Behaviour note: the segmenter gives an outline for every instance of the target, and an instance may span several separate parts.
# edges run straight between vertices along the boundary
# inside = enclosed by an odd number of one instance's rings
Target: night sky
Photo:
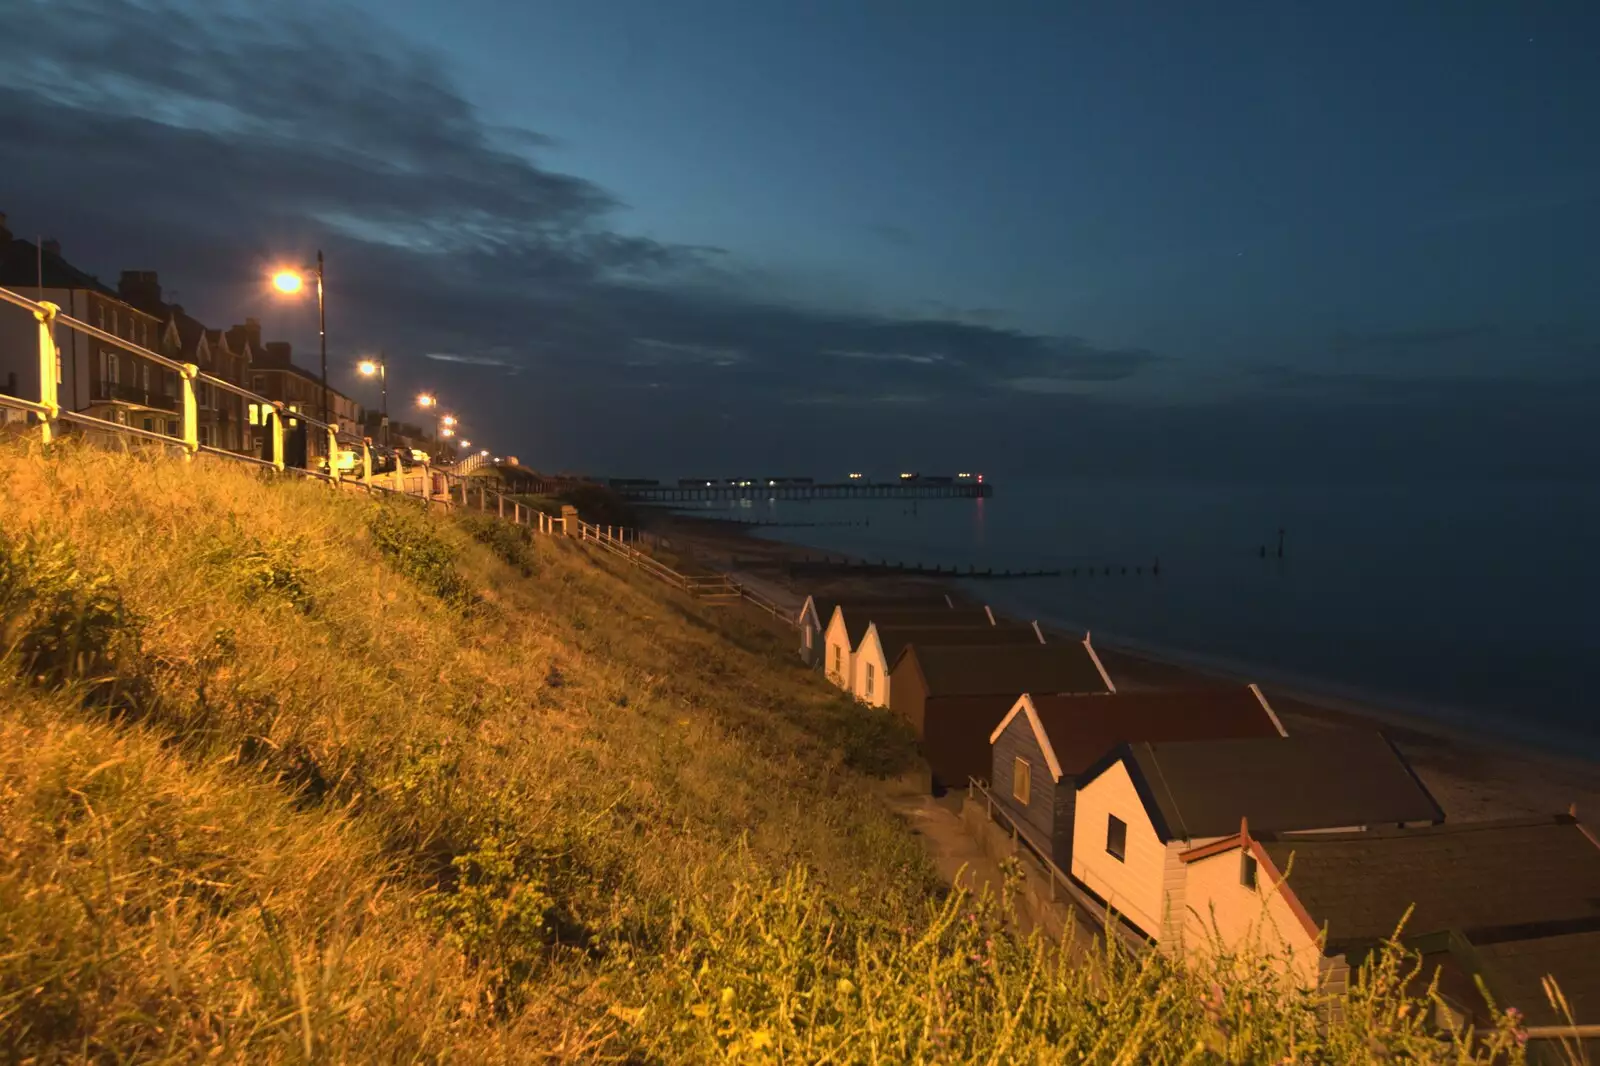
[[[335,382],[376,404],[349,368],[364,353],[389,353],[394,416],[417,390],[440,392],[475,438],[538,467],[615,474],[839,474],[847,469],[1261,479],[1595,477],[1600,416],[1600,7],[1591,3],[1115,4],[642,0],[331,0],[311,5],[0,0],[0,205],[18,235],[58,237],[68,259],[114,284],[120,269],[155,269],[186,309],[218,328],[254,314],[315,367],[315,312],[274,295],[265,280],[273,265],[328,254],[330,363]]]

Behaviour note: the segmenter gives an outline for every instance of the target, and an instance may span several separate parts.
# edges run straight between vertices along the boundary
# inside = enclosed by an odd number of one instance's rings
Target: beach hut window
[[[1028,761],[1017,756],[1014,760],[1012,783],[1013,798],[1019,803],[1025,806],[1029,804],[1031,791],[1031,768]]]
[[[1257,888],[1258,874],[1258,863],[1256,857],[1247,851],[1241,854],[1241,868],[1240,881],[1242,886],[1253,891]]]
[[[803,629],[803,640],[804,646],[808,651],[813,647],[813,634],[811,628],[808,626]]]
[[[1107,853],[1119,861],[1125,861],[1126,853],[1126,846],[1127,826],[1125,822],[1114,815],[1108,815],[1108,822],[1106,848]]]
[[[875,665],[868,662],[865,666],[865,695],[870,699],[874,694],[875,670]]]

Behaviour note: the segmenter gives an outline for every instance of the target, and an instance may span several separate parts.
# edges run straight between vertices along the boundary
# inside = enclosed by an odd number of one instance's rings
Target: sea
[[[1275,485],[1111,480],[1036,480],[997,484],[987,500],[744,501],[682,509],[687,513],[797,524],[762,527],[755,534],[858,557],[960,568],[1063,570],[1061,577],[966,581],[972,596],[1020,618],[1092,633],[1095,640],[1317,696],[1355,703],[1548,750],[1600,757],[1600,482]]]

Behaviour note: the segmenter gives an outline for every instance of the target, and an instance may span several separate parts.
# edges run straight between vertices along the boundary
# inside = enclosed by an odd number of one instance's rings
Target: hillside
[[[1397,994],[1399,960],[1341,1004],[1330,1026],[1304,997],[1284,996],[1268,960],[1226,960],[1226,979],[1116,954],[1079,959],[1008,934],[1002,903],[946,894],[914,834],[888,810],[879,779],[911,767],[912,745],[885,713],[856,707],[796,662],[788,639],[726,609],[704,610],[570,542],[529,538],[488,518],[460,519],[229,466],[13,443],[0,446],[0,652],[0,1056],[9,1061],[333,1061],[920,1062],[1477,1061],[1421,1033],[1425,1005]],[[1521,1060],[1509,1027],[1492,1038]]]

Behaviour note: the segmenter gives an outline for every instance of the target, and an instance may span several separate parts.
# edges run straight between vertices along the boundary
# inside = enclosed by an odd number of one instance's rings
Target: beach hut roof
[[[1260,831],[1290,831],[1442,821],[1442,811],[1400,754],[1381,732],[1361,729],[1314,729],[1291,737],[1142,742],[1121,745],[1082,775],[1084,785],[1119,761],[1126,764],[1159,836],[1164,840],[1221,837],[1237,831],[1242,817]]]
[[[1087,642],[1068,641],[1048,644],[1030,643],[994,646],[912,645],[907,655],[915,654],[930,697],[939,696],[1005,694],[1014,699],[1019,693],[1102,693],[1114,690]]]
[[[948,626],[906,625],[890,623],[873,623],[887,664],[895,664],[906,648],[914,644],[919,647],[942,645],[981,646],[1031,644],[1040,643],[1036,630],[1030,625],[1007,623],[990,625],[985,619],[984,623]]]
[[[1487,943],[1600,929],[1600,848],[1593,835],[1570,814],[1474,823],[1454,823],[1417,829],[1289,836],[1255,833],[1251,819],[1250,831],[1314,922],[1327,927],[1330,952],[1391,937],[1410,907],[1405,932],[1414,935],[1454,929],[1484,947]],[[1509,948],[1501,953],[1510,967],[1536,964]],[[1550,947],[1576,950],[1592,940]]]
[[[890,605],[858,605],[845,603],[838,606],[843,611],[846,632],[851,647],[857,649],[871,624],[889,625],[943,627],[961,627],[986,626],[991,624],[991,617],[985,607],[910,607]]]
[[[1086,773],[1120,744],[1137,741],[1176,741],[1282,737],[1282,726],[1263,695],[1253,686],[1243,686],[1102,695],[1027,695],[1017,700],[991,735],[992,744],[1015,717],[1025,716],[1034,727],[1041,748],[1053,762],[1052,771],[1057,780]],[[1230,826],[1237,829],[1237,817]]]

